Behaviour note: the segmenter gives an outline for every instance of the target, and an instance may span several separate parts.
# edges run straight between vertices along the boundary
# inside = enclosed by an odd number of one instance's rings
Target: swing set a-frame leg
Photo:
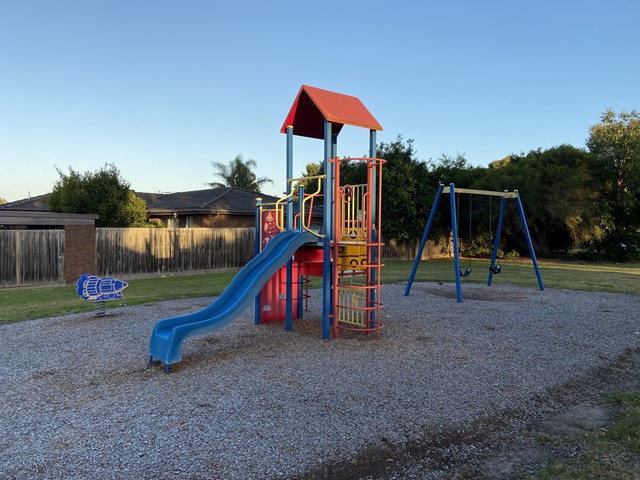
[[[409,295],[422,255],[425,244],[434,219],[437,208],[444,188],[444,184],[440,184],[437,191],[436,195],[421,241],[405,291],[405,296]],[[449,187],[451,210],[452,229],[453,237],[454,259],[454,264],[456,283],[457,302],[462,302],[460,275],[460,270],[458,246],[458,237],[456,211],[455,196],[455,188],[452,182]]]
[[[405,291],[405,296],[408,296],[412,287],[416,272],[421,259],[428,235],[432,225],[443,189],[445,185],[440,184],[438,188],[430,214],[424,231],[421,240],[419,247]]]
[[[534,268],[540,290],[543,291],[544,287],[539,268],[525,216],[524,211],[518,191],[514,190],[516,202],[526,239],[529,252]],[[494,245],[491,258],[491,266],[494,267],[501,236],[501,231],[504,215],[507,198],[505,196],[501,201],[500,212]],[[491,287],[493,275],[493,272],[490,268],[487,285]]]
[[[516,200],[518,209],[522,223],[524,232],[525,234],[530,256],[531,257],[540,290],[543,291],[544,287],[534,250],[527,224],[522,204],[519,195],[518,190],[513,190],[516,195]]]
[[[450,199],[451,219],[453,238],[454,264],[456,287],[456,297],[458,303],[462,302],[461,285],[460,264],[459,259],[458,236],[456,209],[455,188],[454,184],[450,183]]]

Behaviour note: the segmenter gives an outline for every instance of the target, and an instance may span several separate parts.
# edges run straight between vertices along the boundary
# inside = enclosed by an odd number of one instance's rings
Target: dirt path
[[[506,480],[518,478],[518,473],[532,473],[539,462],[572,455],[574,451],[543,445],[536,441],[536,436],[542,434],[562,436],[573,436],[608,424],[612,419],[611,410],[602,402],[602,395],[606,392],[640,390],[640,349],[628,352],[607,367],[593,371],[559,388],[541,393],[534,400],[535,408],[524,411],[504,411],[467,425],[462,424],[448,429],[424,431],[422,437],[405,444],[390,444],[371,447],[352,460],[323,466],[303,477],[293,477],[289,480],[303,480],[355,479],[368,480],[439,479],[449,480],[466,479]]]

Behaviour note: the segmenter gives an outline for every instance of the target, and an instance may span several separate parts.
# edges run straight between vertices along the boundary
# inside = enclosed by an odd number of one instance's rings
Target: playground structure
[[[281,129],[286,136],[286,195],[273,205],[263,204],[259,198],[256,203],[256,256],[241,269],[219,298],[203,310],[191,314],[158,321],[151,335],[149,351],[149,366],[156,359],[165,364],[165,373],[182,358],[182,343],[187,338],[212,332],[232,322],[255,300],[255,324],[285,320],[285,330],[293,330],[293,318],[302,318],[306,282],[309,276],[322,277],[322,339],[327,340],[338,336],[341,329],[379,336],[382,326],[380,319],[381,301],[381,197],[383,160],[376,158],[376,132],[383,128],[358,98],[303,85],[292,106]],[[293,135],[324,140],[323,175],[304,179],[317,181],[315,192],[305,192],[304,187],[293,188],[302,178],[293,178]],[[337,152],[337,138],[344,124],[369,129],[369,157],[339,159]],[[360,162],[366,165],[367,179],[363,185],[342,185],[340,177],[341,162]],[[321,198],[322,202],[322,228],[313,227],[312,216]]]
[[[458,212],[456,204],[456,194],[482,195],[491,197],[496,196],[501,198],[499,215],[491,257],[487,285],[491,286],[494,274],[500,273],[501,269],[500,265],[496,263],[501,236],[502,227],[506,205],[508,199],[515,199],[518,211],[520,217],[528,248],[535,272],[540,290],[544,290],[544,287],[527,224],[524,211],[518,190],[502,192],[483,190],[456,188],[452,182],[449,186],[439,185],[429,217],[423,233],[419,247],[405,291],[405,296],[409,296],[423,250],[435,216],[442,194],[450,194],[451,231],[452,229],[454,265],[457,301],[462,303],[461,282],[461,276],[467,276],[472,272],[469,266],[463,273],[460,267],[458,225]]]

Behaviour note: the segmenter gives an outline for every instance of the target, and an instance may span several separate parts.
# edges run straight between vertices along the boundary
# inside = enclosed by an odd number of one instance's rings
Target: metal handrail
[[[307,225],[305,225],[305,205],[310,199],[311,201],[309,215],[309,225],[311,220],[313,204],[313,199],[319,195],[321,190],[322,184],[321,180],[326,179],[326,175],[320,175],[316,176],[310,177],[305,177],[305,179],[317,179],[317,186],[318,184],[317,191],[305,197],[302,202],[301,210],[300,215],[301,215],[300,224],[303,229],[321,238],[325,238],[325,234],[320,234],[314,231]]]
[[[281,204],[294,195],[295,191],[292,192],[278,200],[275,205],[276,205],[276,225],[281,231],[285,230],[284,225],[284,205]]]

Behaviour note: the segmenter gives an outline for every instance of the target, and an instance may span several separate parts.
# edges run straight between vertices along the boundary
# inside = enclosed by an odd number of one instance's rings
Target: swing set
[[[430,230],[435,216],[442,193],[450,195],[451,228],[453,240],[454,268],[455,272],[457,301],[462,303],[461,284],[461,277],[468,277],[472,271],[470,260],[468,255],[469,262],[465,270],[461,270],[460,263],[459,240],[458,234],[459,198],[456,203],[456,194],[469,194],[469,242],[466,249],[470,250],[472,246],[472,195],[489,196],[490,216],[489,220],[491,232],[491,197],[501,197],[500,210],[490,262],[487,285],[491,287],[493,275],[501,273],[502,268],[497,258],[501,235],[502,226],[506,205],[508,199],[515,199],[525,235],[540,290],[544,291],[544,287],[532,243],[519,194],[517,190],[504,192],[460,188],[456,189],[452,182],[448,187],[442,184],[439,185],[436,195],[421,241],[405,292],[405,296],[409,295],[426,242]]]

